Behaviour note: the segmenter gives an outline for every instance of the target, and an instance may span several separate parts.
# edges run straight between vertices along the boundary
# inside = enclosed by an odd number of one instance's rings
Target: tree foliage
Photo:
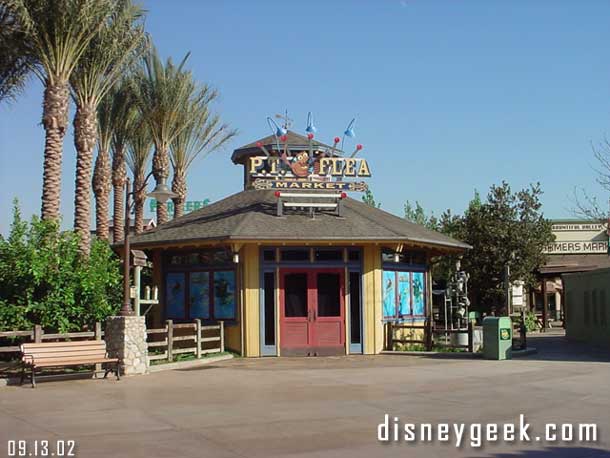
[[[516,192],[512,191],[508,183],[503,182],[499,185],[491,187],[485,200],[476,192],[463,215],[456,215],[447,210],[437,219],[433,215],[429,216],[418,202],[414,208],[408,201],[405,205],[405,218],[451,236],[467,243],[473,247],[461,256],[461,267],[470,274],[470,289],[474,307],[484,311],[494,307],[502,307],[504,303],[504,273],[506,265],[510,266],[510,281],[523,280],[526,287],[533,287],[536,282],[535,271],[545,263],[544,248],[555,239],[551,231],[551,223],[542,215],[540,198],[542,191],[538,183]],[[457,256],[441,257],[433,268],[433,277],[437,280],[446,280],[453,271]]]
[[[438,230],[439,226],[439,221],[433,214],[427,215],[424,209],[418,201],[415,201],[415,207],[408,200],[404,205],[404,218],[414,223],[422,225],[430,229]]]
[[[375,208],[379,208],[381,207],[381,203],[376,202],[373,194],[371,190],[367,189],[362,197],[362,201],[366,204],[370,206]]]
[[[544,264],[546,259],[543,249],[554,240],[550,221],[544,218],[541,208],[540,198],[542,191],[539,182],[517,192],[513,192],[507,182],[503,182],[498,186],[492,186],[485,200],[481,200],[477,194],[471,202],[463,217],[452,222],[452,227],[445,227],[444,231],[470,244],[473,248],[464,254],[461,265],[470,275],[470,289],[473,293],[474,306],[482,310],[487,310],[493,307],[502,307],[505,299],[503,287],[505,266],[510,266],[509,282],[521,280],[526,287],[534,287],[536,283],[536,270]]]
[[[92,242],[90,258],[79,256],[77,235],[73,231],[60,232],[58,222],[51,220],[41,220],[35,217],[29,223],[22,218],[16,202],[10,233],[6,239],[0,236],[0,330],[27,329],[38,323],[46,329],[67,332],[80,329],[117,312],[121,301],[121,277],[118,260],[106,242],[96,239]]]

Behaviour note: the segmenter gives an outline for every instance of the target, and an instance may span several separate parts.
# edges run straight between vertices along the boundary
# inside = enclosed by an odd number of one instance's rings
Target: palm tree
[[[15,16],[5,3],[0,3],[0,103],[4,100],[13,100],[20,91],[23,90],[30,68],[35,62],[29,52],[23,31],[18,22]]]
[[[170,146],[170,158],[173,169],[172,191],[178,195],[173,199],[174,205],[174,219],[183,215],[187,192],[187,173],[194,160],[200,156],[206,156],[223,145],[237,133],[233,130],[228,130],[228,125],[220,123],[220,118],[216,115],[210,115],[209,105],[218,95],[217,91],[210,90],[208,86],[204,86],[195,98],[199,101],[189,104],[182,112],[185,128],[175,137]]]
[[[45,147],[44,152],[42,206],[41,214],[43,219],[58,219],[60,214],[61,168],[63,149],[63,140],[67,129],[69,104],[69,79],[89,44],[106,22],[112,9],[108,7],[111,0],[56,0],[52,1],[30,0],[3,0],[22,28],[29,55],[36,64],[30,67],[33,73],[40,79],[44,86],[44,94],[42,123],[45,130]]]
[[[189,100],[193,93],[192,86],[192,73],[183,69],[189,54],[176,66],[170,58],[164,64],[161,60],[156,49],[152,47],[145,57],[142,67],[134,80],[133,85],[138,105],[142,115],[148,124],[155,148],[153,158],[153,174],[158,185],[165,184],[170,172],[168,152],[171,143],[184,127],[184,117],[180,116],[183,108],[196,100]],[[167,207],[166,203],[157,202],[157,223],[162,224],[168,220]]]
[[[96,219],[96,236],[107,241],[109,237],[109,226],[108,222],[109,208],[109,197],[111,189],[111,178],[110,157],[109,153],[111,145],[114,125],[116,119],[114,111],[116,104],[116,91],[111,89],[101,101],[98,105],[97,115],[98,137],[98,152],[94,168],[92,187],[94,192],[96,207],[95,215]]]
[[[123,82],[110,90],[98,105],[98,152],[93,175],[93,187],[96,204],[96,235],[101,238],[109,239],[109,198],[113,183],[113,175],[120,179],[121,165],[120,157],[125,153],[120,144],[124,144],[125,132],[134,115],[133,100],[130,95],[127,83]],[[120,203],[122,209],[122,201],[124,181],[120,181],[116,184],[121,188],[118,192]],[[111,153],[115,174],[111,168]]]
[[[134,197],[135,207],[134,229],[136,234],[143,232],[144,207],[146,196],[144,188],[146,176],[146,172],[150,161],[153,143],[148,126],[144,119],[140,118],[133,124],[127,143],[128,143],[127,164],[133,175],[134,179],[133,186],[136,193]]]
[[[97,139],[97,108],[99,103],[132,63],[136,60],[145,42],[145,33],[139,20],[142,16],[142,10],[134,5],[128,0],[117,0],[109,5],[115,8],[109,19],[91,41],[86,52],[81,58],[70,79],[73,98],[76,104],[76,113],[74,119],[74,139],[77,152],[74,213],[74,227],[80,237],[79,246],[81,253],[88,254],[90,245],[90,191],[94,149]]]
[[[113,242],[118,242],[124,240],[124,193],[127,176],[126,155],[127,142],[138,112],[134,102],[134,96],[130,84],[127,80],[117,93],[117,102],[112,139],[112,176],[113,198]]]

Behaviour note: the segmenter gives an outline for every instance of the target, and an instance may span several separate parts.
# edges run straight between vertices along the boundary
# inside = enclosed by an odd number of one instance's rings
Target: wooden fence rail
[[[32,330],[26,330],[6,331],[0,332],[0,339],[8,339],[19,338],[21,343],[33,342],[36,343],[41,343],[48,340],[56,340],[60,341],[64,340],[83,339],[81,338],[101,340],[104,335],[100,322],[96,322],[94,330],[90,331],[63,333],[48,333],[44,331],[40,325],[35,325]],[[0,340],[0,353],[13,353],[21,351],[19,345],[3,345]]]
[[[162,328],[147,329],[148,340],[147,338],[149,361],[165,360],[169,362],[173,361],[176,355],[192,353],[196,358],[200,358],[204,354],[224,352],[224,324],[221,320],[218,325],[209,325],[201,326],[201,320],[197,319],[192,323],[175,323],[171,320],[167,320],[165,326]],[[212,342],[217,342],[217,345],[211,345]]]
[[[389,350],[394,350],[394,343],[407,344],[418,344],[423,345],[426,351],[431,351],[435,345],[453,348],[460,348],[472,352],[473,350],[473,325],[470,321],[467,328],[463,329],[442,329],[434,328],[428,317],[422,324],[402,323],[397,324],[390,322],[386,323],[386,345]],[[452,334],[468,334],[468,344],[461,345],[451,343],[447,337]],[[397,334],[403,334],[406,330],[408,337],[397,337]],[[419,338],[414,337],[413,334],[418,334]]]

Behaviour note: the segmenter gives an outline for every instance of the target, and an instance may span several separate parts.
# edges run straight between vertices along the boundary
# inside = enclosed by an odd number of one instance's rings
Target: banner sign
[[[602,254],[608,252],[608,242],[603,240],[595,241],[588,240],[590,241],[557,241],[547,246],[547,248],[543,251],[547,254]]]
[[[255,179],[254,184],[255,189],[289,189],[308,190],[365,191],[369,188],[365,182],[341,181],[346,178],[367,178],[371,176],[370,168],[366,160],[361,158],[319,157],[311,159],[307,151],[302,151],[291,157],[285,155],[281,157],[273,156],[256,156],[250,158],[249,167],[249,175]]]
[[[588,232],[598,231],[599,232],[604,231],[606,228],[604,224],[598,223],[556,223],[551,225],[551,230],[554,232],[564,232],[568,231],[581,232],[583,231]]]
[[[186,201],[184,207],[185,214],[190,212],[197,210],[210,204],[210,199],[205,199],[202,201]],[[150,212],[156,212],[157,203],[156,199],[150,199],[149,208]],[[174,207],[174,203],[170,199],[167,203],[168,212],[173,215]]]

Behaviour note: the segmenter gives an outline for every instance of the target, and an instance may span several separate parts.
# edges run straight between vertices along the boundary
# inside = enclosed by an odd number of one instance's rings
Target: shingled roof
[[[247,190],[235,194],[198,210],[161,225],[156,228],[131,238],[131,243],[134,248],[145,248],[161,245],[181,244],[192,242],[232,240],[248,241],[265,240],[305,241],[309,240],[322,241],[395,241],[399,243],[410,242],[436,246],[441,249],[465,250],[471,247],[464,243],[353,199],[345,198],[341,217],[329,213],[317,212],[314,219],[303,213],[291,213],[280,217],[276,216],[276,198],[273,191]]]

